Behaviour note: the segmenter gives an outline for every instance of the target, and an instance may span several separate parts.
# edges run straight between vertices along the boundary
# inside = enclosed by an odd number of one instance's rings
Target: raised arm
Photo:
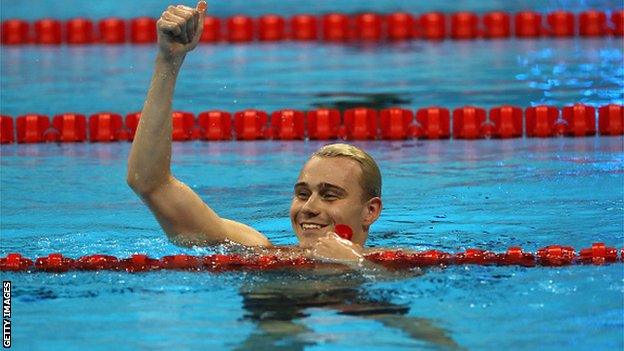
[[[270,246],[269,241],[261,234],[252,228],[241,223],[221,218],[203,202],[201,198],[187,186],[172,175],[170,169],[172,138],[172,98],[177,77],[186,54],[196,47],[202,32],[206,5],[205,1],[199,1],[196,9],[183,6],[169,6],[157,22],[159,50],[156,59],[155,68],[134,141],[129,155],[127,181],[129,185],[148,206],[168,236],[175,243],[183,246],[216,244],[228,240],[250,246]]]

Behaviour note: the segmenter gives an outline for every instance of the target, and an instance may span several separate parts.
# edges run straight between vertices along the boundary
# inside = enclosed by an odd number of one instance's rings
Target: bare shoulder
[[[178,245],[187,246],[202,246],[218,244],[229,241],[248,246],[271,246],[269,240],[255,229],[245,224],[221,217],[216,213],[191,189],[185,184],[172,177],[168,181],[148,193],[140,194],[172,242]]]

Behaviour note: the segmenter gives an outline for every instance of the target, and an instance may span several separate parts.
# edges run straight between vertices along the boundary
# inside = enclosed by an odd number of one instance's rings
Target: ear
[[[380,215],[382,208],[382,202],[381,198],[377,197],[373,197],[365,203],[363,211],[363,222],[364,226],[368,227],[376,221]]]

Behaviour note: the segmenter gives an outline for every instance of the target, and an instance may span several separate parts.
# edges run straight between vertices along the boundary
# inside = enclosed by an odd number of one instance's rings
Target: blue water
[[[164,272],[135,274],[104,272],[1,274],[13,283],[13,347],[17,350],[253,349],[258,350],[387,350],[439,349],[454,344],[469,350],[509,349],[520,350],[615,350],[624,348],[624,264],[546,268],[458,266],[426,270],[424,274],[365,271],[321,275],[302,272],[256,273],[204,273]],[[306,109],[321,105],[396,103],[410,109],[436,104],[450,108],[470,104],[486,107],[510,103],[524,107],[545,102],[561,107],[577,102],[599,105],[624,102],[621,39],[576,39],[564,40],[514,40],[342,46],[292,43],[202,46],[188,56],[179,80],[173,107],[196,112],[217,108],[233,111],[250,107],[271,111],[283,107]],[[368,245],[378,247],[404,247],[415,250],[438,249],[454,253],[472,247],[500,251],[517,244],[529,252],[554,243],[581,249],[598,240],[615,247],[624,247],[624,137],[602,137],[463,141],[356,142],[378,159],[384,179],[382,216],[373,226]],[[70,257],[99,253],[126,256],[139,252],[155,257],[178,253],[202,255],[227,250],[223,247],[184,249],[169,243],[154,218],[124,183],[129,144],[84,144],[1,145],[0,152],[0,256],[15,251],[32,258],[59,251]],[[88,114],[105,110],[123,113],[141,110],[152,68],[155,46],[0,47],[0,109],[3,114],[80,112]],[[280,245],[296,244],[287,215],[293,185],[302,164],[321,142],[266,142],[174,143],[173,173],[192,188],[221,215],[252,225]],[[231,5],[214,5],[219,13],[323,12],[328,10],[355,11],[362,5],[356,1],[305,3],[263,1],[251,9],[234,0]],[[117,2],[64,2],[35,1],[28,18],[39,18],[43,12],[66,19],[86,10],[90,18],[109,17]],[[501,8],[514,11],[525,5],[543,11],[556,8],[617,7],[611,2],[478,2],[461,2],[457,7],[480,11]],[[350,303],[360,312],[370,308],[407,309],[406,315],[391,313],[383,317],[339,314],[339,310]],[[367,7],[382,11],[425,8],[408,1],[372,1]],[[149,15],[157,17],[163,2],[139,1],[127,4],[128,18],[141,14],[136,7],[151,8]],[[23,16],[24,3],[1,1],[1,18]],[[450,12],[454,2],[440,1],[440,8]],[[290,318],[270,318],[275,313],[294,313]],[[296,309],[289,298],[308,306]]]
[[[404,247],[420,250],[435,248],[453,253],[472,246],[501,252],[511,245],[522,245],[528,252],[555,243],[581,248],[597,241],[623,246],[623,156],[621,136],[572,139],[533,139],[494,141],[378,142],[358,143],[378,159],[384,176],[384,212],[374,227],[368,244],[379,247]],[[289,291],[288,284],[327,280],[323,277],[267,275],[237,272],[224,274],[164,272],[140,274],[79,272],[60,274],[2,274],[14,284],[14,344],[17,349],[107,349],[111,347],[162,349],[169,347],[231,349],[252,339],[255,345],[274,345],[270,336],[257,337],[259,330],[252,321],[244,319],[243,292],[274,284],[278,291]],[[430,270],[418,277],[366,273],[364,279],[348,273],[341,280],[355,285],[358,294],[409,308],[409,317],[426,320],[466,349],[489,349],[494,345],[503,349],[560,349],[563,345],[578,349],[617,349],[622,347],[623,265],[541,268],[459,266]],[[214,249],[182,249],[169,243],[149,213],[125,185],[125,161],[129,144],[37,145],[2,146],[2,200],[1,205],[2,253],[18,251],[32,258],[58,251],[73,257],[96,252],[126,257],[139,251],[157,257],[175,253],[208,254]],[[188,184],[221,215],[248,223],[267,235],[275,244],[295,244],[287,217],[291,188],[301,163],[320,144],[311,142],[231,142],[223,143],[175,143],[174,173]],[[339,349],[350,346],[366,349],[411,349],[433,345],[371,320],[341,315],[330,309],[310,308],[297,322],[307,329],[279,340],[290,349],[309,343],[308,349]],[[316,287],[310,290],[333,291]]]

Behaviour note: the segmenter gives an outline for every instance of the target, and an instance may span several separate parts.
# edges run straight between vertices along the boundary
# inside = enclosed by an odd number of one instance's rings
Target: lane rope
[[[624,36],[624,9],[607,11],[588,10],[577,14],[564,10],[542,13],[527,11],[512,13],[497,11],[480,14],[465,11],[451,13],[433,12],[418,14],[399,12],[384,14],[370,12],[355,14],[331,13],[321,15],[301,14],[290,17],[268,14],[256,18],[242,14],[224,18],[206,16],[200,43],[219,43],[274,42],[288,40],[333,42],[331,43],[397,41],[421,39],[438,41],[447,39],[462,40],[553,37],[554,38]],[[2,22],[1,43],[5,45],[23,45],[27,44],[50,45],[68,44],[73,45],[104,44],[144,44],[157,43],[156,18],[142,17],[128,19],[110,17],[97,21],[85,18],[74,18],[66,21],[50,18],[45,18],[31,22],[21,19],[9,19]]]
[[[624,135],[624,105],[610,104],[597,107],[579,103],[560,108],[546,105],[532,106],[524,108],[508,105],[493,107],[488,110],[475,106],[464,106],[451,110],[436,106],[413,110],[399,107],[376,109],[363,107],[344,110],[321,108],[308,111],[285,109],[269,112],[256,109],[248,109],[232,113],[219,110],[204,111],[196,115],[192,112],[176,111],[172,113],[172,141],[204,140],[213,141],[242,140],[394,140],[417,139],[479,139],[488,138],[501,139],[525,137],[549,137],[566,136],[579,137],[595,135]],[[88,116],[78,113],[66,113],[55,115],[51,120],[47,115],[34,113],[19,116],[15,119],[7,115],[0,116],[0,143],[86,142],[133,141],[141,112],[128,113],[124,119],[120,113],[102,112]]]
[[[218,254],[203,256],[196,256],[184,254],[165,256],[159,259],[151,258],[143,254],[135,254],[127,258],[119,258],[110,255],[96,254],[83,256],[76,259],[64,256],[60,253],[52,253],[47,256],[30,259],[18,253],[10,253],[6,256],[0,258],[0,271],[29,272],[98,271],[102,270],[135,272],[171,270],[209,271],[213,272],[239,270],[308,269],[323,265],[323,262],[304,257],[282,257],[275,255],[256,255],[244,256],[236,254],[228,255]],[[601,265],[619,262],[624,262],[624,248],[619,250],[601,243],[593,243],[591,247],[582,249],[577,252],[570,246],[552,245],[540,249],[534,253],[526,252],[520,247],[510,247],[506,252],[498,253],[473,248],[454,254],[436,250],[431,250],[420,252],[410,252],[398,250],[379,251],[365,255],[366,260],[391,269],[408,269],[418,267],[461,265],[485,265],[537,267],[535,266],[557,267],[573,265]]]

